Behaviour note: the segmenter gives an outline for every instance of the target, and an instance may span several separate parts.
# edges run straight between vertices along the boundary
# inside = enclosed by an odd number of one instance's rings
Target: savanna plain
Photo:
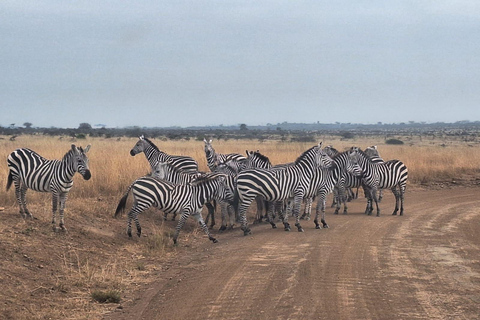
[[[163,214],[153,208],[141,214],[142,236],[129,239],[126,234],[126,214],[117,219],[113,218],[117,203],[133,180],[150,172],[149,165],[144,155],[130,156],[129,151],[137,143],[137,138],[89,138],[73,141],[68,137],[52,137],[21,135],[11,142],[8,137],[0,137],[0,194],[0,319],[254,319],[475,319],[480,312],[480,138],[442,135],[414,135],[396,136],[404,145],[386,145],[384,136],[357,136],[351,140],[332,135],[321,135],[316,139],[341,151],[356,145],[362,149],[375,144],[384,160],[398,159],[405,163],[409,170],[404,216],[390,216],[394,206],[392,193],[385,190],[381,217],[365,216],[363,191],[359,191],[359,198],[350,202],[348,215],[334,215],[331,207],[332,195],[327,198],[327,215],[328,229],[316,230],[312,221],[303,221],[304,233],[271,228],[269,224],[255,224],[249,237],[238,228],[219,233],[220,215],[216,215],[217,224],[211,230],[220,243],[212,244],[191,218],[180,233],[178,246],[174,246],[171,237],[177,222],[163,219]],[[21,219],[13,190],[5,191],[8,171],[6,161],[8,154],[17,148],[28,147],[48,159],[61,159],[72,144],[84,147],[90,143],[89,161],[92,178],[86,182],[77,174],[68,198],[65,213],[66,232],[53,232],[51,226],[51,195],[27,191],[28,205],[35,219]],[[291,162],[315,143],[222,139],[212,139],[216,153],[236,153],[245,154],[245,150],[258,150],[276,164]],[[200,170],[208,171],[203,140],[175,141],[152,139],[159,149],[173,155],[188,155],[197,160]],[[251,205],[248,218],[251,224],[256,207]]]

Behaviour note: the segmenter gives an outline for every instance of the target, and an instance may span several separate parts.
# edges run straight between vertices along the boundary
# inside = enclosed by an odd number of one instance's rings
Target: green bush
[[[398,139],[395,139],[394,138],[386,140],[386,144],[395,145],[403,145],[404,143],[404,142]]]

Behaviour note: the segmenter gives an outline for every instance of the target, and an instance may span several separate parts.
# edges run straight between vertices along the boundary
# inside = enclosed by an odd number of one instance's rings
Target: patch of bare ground
[[[350,202],[348,215],[333,215],[333,209],[327,208],[328,229],[316,230],[312,221],[302,221],[305,233],[285,232],[280,228],[274,230],[267,224],[253,225],[252,235],[245,237],[238,228],[222,233],[218,232],[218,223],[212,232],[220,241],[213,245],[191,220],[180,233],[179,246],[172,246],[170,235],[177,222],[164,220],[158,212],[150,210],[140,215],[144,236],[129,240],[125,233],[125,215],[118,219],[112,217],[118,198],[74,200],[67,203],[66,224],[68,232],[54,233],[51,229],[50,197],[46,194],[43,202],[30,204],[36,220],[22,220],[13,204],[0,213],[0,252],[2,259],[0,266],[0,319],[9,319],[247,319],[472,319],[478,316],[480,297],[480,191],[474,178],[467,183],[455,183],[438,186],[409,186],[406,197],[406,211],[403,217],[389,215],[393,209],[393,196],[388,192],[381,204],[382,214],[380,218],[363,215],[365,203],[363,198]],[[101,304],[92,299],[92,292],[118,290],[121,298],[120,303]]]

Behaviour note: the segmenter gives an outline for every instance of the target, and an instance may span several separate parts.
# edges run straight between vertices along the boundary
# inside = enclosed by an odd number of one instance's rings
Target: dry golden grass
[[[84,181],[79,175],[75,175],[75,184],[69,196],[71,198],[84,198],[112,196],[120,196],[129,184],[137,178],[149,172],[149,165],[144,155],[130,156],[129,152],[136,142],[135,138],[110,139],[92,138],[72,142],[67,138],[35,136],[20,136],[14,141],[9,141],[6,137],[0,141],[0,158],[6,159],[9,153],[18,147],[27,147],[50,159],[61,159],[74,142],[78,146],[92,145],[89,155],[92,180]],[[354,145],[363,148],[372,145],[377,145],[381,155],[385,160],[398,159],[404,162],[409,169],[409,183],[424,183],[445,179],[455,179],[460,175],[477,173],[480,167],[480,149],[477,141],[466,142],[456,138],[439,138],[406,136],[400,138],[408,143],[400,146],[385,144],[385,137],[368,137],[342,140],[335,136],[324,135],[317,138],[326,145],[331,145],[342,151]],[[218,153],[238,152],[244,155],[246,150],[258,150],[269,158],[273,164],[292,162],[304,151],[313,145],[312,143],[297,143],[276,141],[234,140],[214,140],[213,145]],[[184,141],[164,141],[152,139],[161,150],[170,154],[191,156],[198,161],[200,170],[207,171],[203,142],[194,140]],[[14,200],[13,191],[6,195],[4,188],[0,188],[0,206],[11,205]],[[6,185],[8,171],[6,166],[0,172],[0,185]],[[29,190],[27,198],[31,201],[38,201],[39,195]]]

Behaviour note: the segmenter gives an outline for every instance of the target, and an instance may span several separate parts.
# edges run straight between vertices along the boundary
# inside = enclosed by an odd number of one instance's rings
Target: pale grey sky
[[[450,122],[461,120],[480,120],[480,0],[351,1],[306,1],[164,0],[160,1],[44,0],[1,0],[0,8],[0,125],[31,123],[35,126],[78,127],[79,123],[105,124],[109,127],[137,125],[150,126],[235,125],[241,123],[252,125],[285,122],[313,122],[396,123],[409,121]]]

